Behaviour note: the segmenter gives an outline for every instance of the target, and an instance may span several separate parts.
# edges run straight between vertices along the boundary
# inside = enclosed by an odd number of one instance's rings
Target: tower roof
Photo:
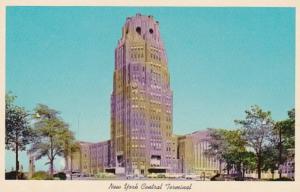
[[[141,13],[137,13],[135,16],[127,17],[124,25],[122,31],[122,37],[117,44],[122,45],[126,39],[132,39],[133,41],[137,41],[144,40],[148,42],[150,42],[155,45],[159,45],[159,46],[163,47],[163,45],[161,41],[159,29],[159,22],[155,20],[153,16],[151,15],[142,15]]]

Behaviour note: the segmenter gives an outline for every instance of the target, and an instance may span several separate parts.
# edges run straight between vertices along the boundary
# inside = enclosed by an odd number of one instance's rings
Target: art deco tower
[[[166,172],[171,171],[172,157],[172,105],[173,101],[167,62],[166,54],[159,30],[159,22],[154,20],[152,16],[145,16],[138,13],[136,16],[127,18],[125,24],[122,29],[122,36],[115,50],[115,65],[113,79],[113,91],[111,97],[111,134],[112,156],[112,165],[117,173],[136,174],[147,174],[153,172]]]

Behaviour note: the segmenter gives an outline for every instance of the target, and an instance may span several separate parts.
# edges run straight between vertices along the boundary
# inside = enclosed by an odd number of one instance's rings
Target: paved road
[[[125,176],[121,177],[109,178],[104,178],[88,177],[79,177],[73,176],[72,180],[154,180],[152,181],[162,180],[171,181],[173,180],[186,181],[184,180],[188,181],[192,181],[196,179],[191,179],[179,178],[175,179],[165,178],[146,178],[148,177],[142,178],[136,178],[132,179],[134,178],[126,179],[126,177]],[[207,181],[209,181],[209,179],[204,180]],[[66,179],[69,180],[70,180],[70,178]]]

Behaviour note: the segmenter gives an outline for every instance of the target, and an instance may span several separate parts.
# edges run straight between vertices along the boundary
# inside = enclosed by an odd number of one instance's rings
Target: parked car
[[[195,179],[200,178],[200,175],[193,174],[192,174],[185,175],[185,178],[188,179]]]
[[[70,179],[71,178],[71,174],[70,173],[66,173],[66,179]]]
[[[89,177],[89,174],[83,173],[82,172],[81,177]]]
[[[81,173],[79,172],[72,172],[72,177],[80,177],[81,175]]]
[[[127,174],[126,177],[126,179],[134,179],[134,175],[132,174]]]

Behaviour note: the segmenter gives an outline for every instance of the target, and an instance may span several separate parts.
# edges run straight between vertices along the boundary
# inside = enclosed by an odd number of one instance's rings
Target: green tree
[[[278,150],[278,154],[277,163],[278,165],[282,165],[290,156],[294,156],[291,154],[290,149],[294,149],[295,147],[295,109],[291,109],[293,110],[288,111],[288,119],[281,121],[276,122],[275,127],[274,125],[273,133],[275,136],[273,140],[274,140],[274,145],[276,145]],[[281,179],[281,172],[279,172],[279,176]]]
[[[225,162],[225,159],[227,147],[228,144],[225,138],[225,134],[226,130],[224,129],[208,129],[209,135],[210,137],[210,141],[208,149],[205,152],[205,154],[209,156],[216,157],[219,161],[219,173],[222,173],[222,163]]]
[[[242,177],[242,166],[244,155],[244,154],[246,151],[246,146],[245,148],[246,142],[242,136],[242,132],[239,130],[227,130],[229,131],[225,132],[225,137],[228,143],[227,153],[227,157],[232,164],[235,165],[239,181]]]
[[[71,180],[72,180],[73,164],[73,156],[76,152],[80,152],[80,144],[77,142],[73,142],[69,145],[69,149],[68,147],[70,154],[70,170],[71,174],[70,172]]]
[[[241,154],[242,156],[242,171],[243,173],[242,174],[244,179],[246,171],[254,171],[256,168],[256,157],[254,153],[250,151],[246,151]]]
[[[291,148],[295,148],[295,110],[294,108],[289,111],[288,112],[288,120],[287,120],[289,125],[285,130],[283,134],[286,139],[287,146]]]
[[[246,141],[244,140],[242,136],[242,132],[239,130],[214,129],[209,130],[211,140],[210,138],[210,144],[208,149],[206,152],[206,154],[216,157],[219,161],[220,173],[221,171],[221,162],[226,162],[227,173],[229,174],[230,169],[234,167],[236,167],[236,169],[239,179],[242,177],[242,166],[244,155],[246,151],[245,144],[246,146]]]
[[[40,104],[35,108],[35,112],[39,114],[39,118],[36,118],[36,122],[34,124],[34,131],[36,135],[34,142],[31,148],[31,152],[35,155],[36,160],[37,160],[45,156],[50,160],[45,164],[49,164],[50,168],[50,174],[53,178],[54,166],[54,161],[57,156],[64,156],[66,153],[66,144],[70,138],[72,138],[73,133],[68,129],[68,124],[65,123],[59,115],[59,112],[53,109],[52,109],[45,105]]]
[[[75,139],[73,132],[70,132],[66,134],[64,140],[65,138],[64,149],[64,156],[66,164],[65,168],[68,170],[70,170],[71,179],[72,181],[73,164],[73,157],[74,153],[81,151],[80,150],[80,145]],[[70,159],[70,166],[69,163],[69,157]]]
[[[31,129],[29,125],[29,121],[28,117],[29,115],[24,108],[16,105],[14,103],[16,96],[14,96],[10,93],[7,93],[5,99],[5,146],[7,150],[11,150],[15,152],[16,154],[15,158],[16,166],[16,179],[18,179],[19,171],[19,151],[23,151],[26,150],[26,146],[30,143],[32,134]]]
[[[68,158],[71,156],[72,152],[71,150],[74,144],[75,144],[75,140],[74,133],[70,131],[67,133],[66,134],[64,140],[64,150],[63,154],[65,159],[65,168],[68,169],[69,169],[69,163]]]
[[[271,117],[271,112],[267,111],[267,112],[263,111],[260,107],[256,105],[257,106],[251,106],[250,110],[245,110],[246,116],[244,120],[235,120],[236,123],[242,126],[243,134],[248,146],[254,150],[256,157],[256,163],[257,167],[258,179],[262,178],[261,177],[261,173],[263,156],[263,149],[268,145],[270,140],[270,136],[272,135],[272,130],[274,126],[274,124]]]
[[[274,175],[275,171],[278,167],[278,150],[277,150],[275,145],[271,144],[271,145],[266,146],[263,150],[262,154],[263,158],[262,170],[266,171],[270,171],[272,174],[272,179],[274,179]]]

